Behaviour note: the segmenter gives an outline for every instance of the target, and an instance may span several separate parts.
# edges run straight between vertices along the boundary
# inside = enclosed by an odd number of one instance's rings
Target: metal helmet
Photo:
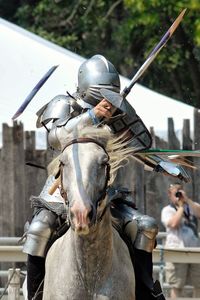
[[[94,55],[89,59],[84,62],[80,67],[78,73],[78,86],[77,91],[80,97],[86,102],[94,106],[98,104],[102,97],[99,90],[103,88],[111,90],[120,93],[120,82],[119,75],[114,66],[111,62],[107,60],[104,56],[100,55]]]

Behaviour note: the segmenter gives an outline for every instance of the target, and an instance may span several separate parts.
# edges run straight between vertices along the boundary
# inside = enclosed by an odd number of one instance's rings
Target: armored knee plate
[[[146,215],[142,215],[137,221],[138,221],[138,232],[134,244],[135,248],[143,250],[148,252],[152,252],[155,246],[156,234],[157,236],[158,230],[158,226],[155,219]]]
[[[30,225],[26,235],[26,239],[23,248],[23,252],[24,252],[31,255],[36,256],[44,257],[46,254],[46,248],[53,231],[54,231],[55,227],[56,219],[56,215],[52,212],[45,209],[44,209],[39,212],[39,213],[35,215]]]

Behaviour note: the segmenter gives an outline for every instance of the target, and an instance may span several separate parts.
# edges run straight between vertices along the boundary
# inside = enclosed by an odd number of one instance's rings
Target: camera
[[[175,195],[178,199],[179,198],[183,195],[182,194],[179,190],[178,193],[177,191]]]

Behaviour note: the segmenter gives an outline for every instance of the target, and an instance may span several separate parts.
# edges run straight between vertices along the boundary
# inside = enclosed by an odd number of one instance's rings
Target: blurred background
[[[186,13],[178,28],[143,76],[133,88],[128,97],[129,101],[153,135],[154,147],[174,149],[200,150],[200,131],[199,127],[200,115],[200,87],[199,83],[200,73],[200,0],[148,0],[53,0],[30,1],[20,0],[0,0],[0,122],[2,126],[0,130],[0,173],[1,177],[0,188],[0,203],[1,207],[0,222],[0,235],[6,237],[19,236],[23,234],[25,220],[31,216],[32,211],[28,200],[31,194],[37,195],[44,183],[46,176],[46,165],[51,159],[53,154],[48,148],[45,129],[36,129],[36,112],[56,95],[75,91],[77,86],[77,71],[81,63],[86,59],[97,53],[103,55],[113,63],[120,74],[122,89],[126,86],[137,71],[144,62],[149,54],[183,9],[187,8]],[[146,172],[140,165],[136,165],[135,171],[135,192],[136,204],[141,211],[156,217],[161,232],[163,227],[160,221],[160,211],[167,202],[167,186],[174,180],[165,176],[151,172]],[[36,84],[49,69],[55,65],[59,66],[37,94],[20,117],[13,123],[11,118]],[[192,180],[185,188],[192,198],[200,203],[200,184],[199,159],[192,159],[197,169],[189,170]],[[27,161],[37,163],[43,168],[38,169],[27,165]]]

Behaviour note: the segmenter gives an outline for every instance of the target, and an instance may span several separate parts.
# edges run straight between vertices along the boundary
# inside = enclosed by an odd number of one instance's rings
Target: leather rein
[[[73,139],[69,142],[63,147],[62,152],[63,153],[65,149],[71,145],[81,143],[92,143],[96,144],[102,148],[109,158],[109,156],[103,144],[96,140],[92,138],[84,137],[80,138]],[[108,163],[107,162],[105,166],[106,168],[106,174],[104,187],[99,197],[96,202],[96,208],[97,210],[97,206],[105,197],[109,188],[108,185],[108,184],[110,177],[110,164]],[[61,192],[62,196],[65,200],[68,205],[69,205],[69,203],[67,197],[67,192],[64,190],[63,185],[63,168],[64,164],[61,162],[60,166],[61,182]],[[108,201],[108,202],[104,208],[100,216],[97,216],[96,220],[95,221],[96,223],[101,221],[103,216],[105,213],[107,209],[110,204],[110,201]]]

